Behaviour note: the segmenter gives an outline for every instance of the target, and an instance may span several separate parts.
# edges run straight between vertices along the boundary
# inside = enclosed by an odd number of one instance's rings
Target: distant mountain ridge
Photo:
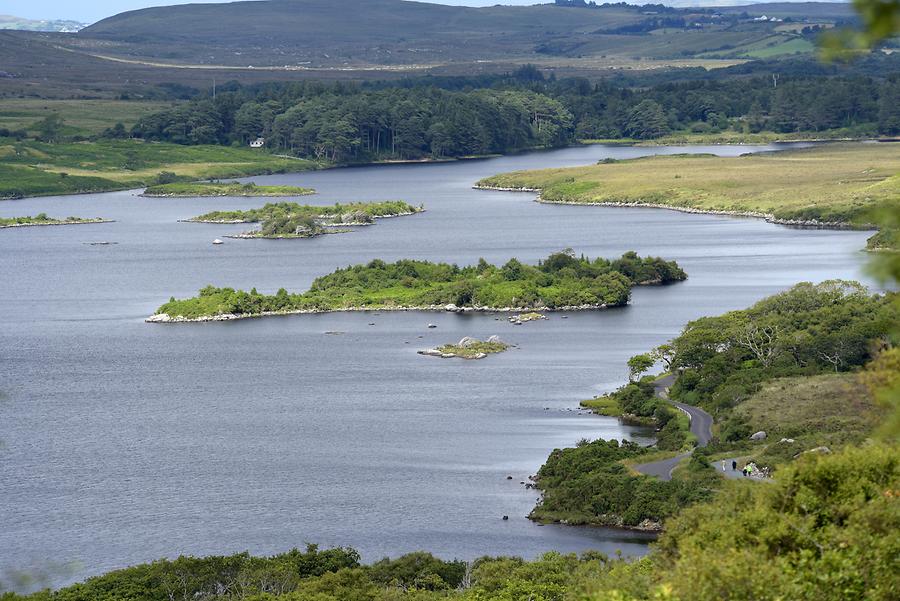
[[[830,24],[851,16],[849,5],[829,3],[770,3],[743,7],[703,8],[673,8],[660,5],[609,4],[596,6],[555,4],[516,6],[464,7],[403,0],[260,0],[213,4],[191,4],[141,9],[105,18],[78,33],[80,45],[102,47],[104,55],[196,66],[225,65],[246,68],[355,68],[374,65],[397,67],[488,61],[545,62],[559,56],[571,59],[619,57],[634,61],[649,60],[746,58],[760,52],[768,56],[811,51],[813,43],[800,30],[753,22],[743,14],[762,15],[767,13],[796,22]]]
[[[0,15],[0,29],[13,30],[70,33],[74,33],[84,29],[87,25],[80,22],[69,20],[39,20],[29,19],[8,15]]]

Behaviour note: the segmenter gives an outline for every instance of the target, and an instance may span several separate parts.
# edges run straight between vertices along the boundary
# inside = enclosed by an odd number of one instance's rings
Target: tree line
[[[774,77],[770,74],[728,78],[665,82],[643,87],[611,81],[592,82],[584,78],[548,79],[536,67],[526,66],[504,78],[424,78],[415,82],[364,84],[305,82],[245,87],[230,83],[214,97],[203,97],[141,119],[129,132],[132,137],[185,144],[243,144],[262,136],[269,150],[338,163],[383,159],[408,159],[458,157],[509,152],[528,148],[564,146],[578,139],[652,139],[675,133],[765,132],[792,133],[846,129],[855,135],[900,134],[900,76],[879,77],[868,75]],[[123,127],[111,127],[107,136],[123,137]]]

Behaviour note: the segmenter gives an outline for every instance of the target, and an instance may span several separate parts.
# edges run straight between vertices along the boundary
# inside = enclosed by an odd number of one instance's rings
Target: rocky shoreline
[[[513,307],[458,307],[452,304],[446,305],[416,306],[409,307],[395,306],[346,307],[323,309],[301,309],[285,311],[265,312],[250,314],[227,314],[211,315],[189,318],[182,316],[173,316],[163,313],[158,313],[144,319],[145,323],[159,323],[163,324],[221,322],[264,317],[294,315],[349,312],[395,311],[400,312],[418,311],[425,312],[484,313],[556,312],[598,310],[612,308],[606,305],[586,305],[561,307],[553,309],[546,307],[529,308]]]
[[[718,209],[708,209],[673,205],[662,203],[648,203],[632,201],[626,202],[605,201],[601,202],[552,201],[542,198],[541,194],[542,190],[538,188],[489,186],[476,184],[473,189],[509,192],[525,192],[539,194],[534,201],[544,204],[551,204],[577,206],[594,206],[628,208],[648,208],[672,210],[686,213],[755,218],[763,219],[767,222],[775,224],[807,229],[863,230],[870,229],[875,229],[875,225],[867,224],[856,225],[845,222],[833,222],[816,220],[788,219],[777,218],[774,214],[754,211],[742,211]]]

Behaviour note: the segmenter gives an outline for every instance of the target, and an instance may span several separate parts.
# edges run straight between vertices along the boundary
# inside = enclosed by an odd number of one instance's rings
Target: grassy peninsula
[[[541,202],[556,203],[667,207],[690,211],[750,214],[790,223],[817,223],[840,226],[873,222],[870,211],[897,202],[900,192],[900,143],[840,143],[774,153],[762,153],[730,158],[702,155],[656,156],[623,161],[607,160],[593,166],[513,172],[484,179],[477,184],[483,188],[540,190]]]
[[[283,289],[272,295],[209,286],[201,290],[198,296],[182,300],[173,299],[160,307],[151,321],[230,319],[280,313],[367,309],[458,309],[479,310],[546,309],[583,309],[621,306],[628,303],[632,286],[642,284],[663,284],[685,280],[688,275],[673,261],[640,256],[630,251],[617,260],[580,258],[568,250],[551,255],[534,267],[512,259],[502,266],[491,265],[482,259],[477,265],[462,267],[445,263],[405,260],[389,263],[379,260],[338,270],[314,281],[309,291],[302,294],[292,294]]]
[[[194,146],[133,140],[99,140],[95,142],[43,142],[0,137],[0,199],[84,193],[140,188],[159,183],[170,183],[182,180],[202,180],[310,170],[318,166],[317,162],[274,155],[245,148],[234,148],[214,145]]]
[[[93,223],[104,223],[110,221],[102,218],[84,218],[72,216],[61,218],[54,218],[50,217],[45,213],[40,213],[35,216],[29,216],[6,218],[0,218],[0,228],[5,228],[35,226],[64,225],[84,224]]]
[[[308,188],[293,186],[258,185],[254,183],[224,182],[193,182],[189,183],[175,182],[177,183],[159,184],[150,186],[144,191],[143,196],[152,197],[265,197],[292,196],[301,196],[314,194],[315,190]]]

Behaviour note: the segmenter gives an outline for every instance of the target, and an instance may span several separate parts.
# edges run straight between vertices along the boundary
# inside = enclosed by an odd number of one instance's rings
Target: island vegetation
[[[459,357],[459,358],[476,360],[485,358],[489,355],[503,352],[509,349],[510,345],[502,341],[496,336],[492,336],[483,341],[472,337],[465,337],[455,344],[447,344],[436,348],[419,351],[419,354],[448,358]]]
[[[307,238],[329,233],[340,233],[350,231],[346,229],[336,229],[340,226],[360,226],[371,225],[378,219],[411,215],[424,211],[424,206],[417,207],[402,201],[381,201],[377,202],[336,203],[328,206],[302,205],[292,202],[268,203],[262,207],[248,210],[215,211],[187,220],[192,222],[213,223],[260,223],[260,229],[242,233],[231,237],[248,238]]]
[[[284,185],[258,185],[254,183],[224,182],[214,181],[216,182],[180,182],[164,184],[156,184],[148,187],[141,195],[149,197],[271,197],[279,196],[301,196],[315,194],[315,189]]]
[[[774,153],[763,153],[730,158],[701,155],[657,156],[623,161],[605,160],[594,166],[517,172],[487,178],[477,183],[481,188],[510,190],[539,190],[541,202],[554,203],[665,207],[688,211],[760,216],[787,224],[841,227],[854,226],[864,227],[874,222],[877,211],[897,204],[900,193],[900,144],[833,144]],[[894,237],[884,234],[875,239],[882,245]]]
[[[110,221],[102,218],[86,218],[71,216],[63,218],[54,218],[50,217],[45,213],[40,213],[34,216],[29,216],[5,218],[0,217],[0,228],[6,228],[32,226],[59,225],[67,225],[97,223],[104,223]]]
[[[307,293],[292,294],[283,289],[272,295],[209,286],[201,290],[198,296],[182,300],[173,299],[161,306],[151,321],[168,321],[230,319],[263,315],[322,311],[378,309],[475,310],[489,311],[523,309],[592,309],[625,305],[629,301],[631,287],[640,284],[665,284],[684,280],[688,276],[675,262],[651,257],[642,258],[630,251],[617,260],[577,258],[571,249],[553,254],[534,267],[512,259],[502,266],[492,265],[482,259],[476,265],[464,267],[448,264],[403,259],[392,264],[376,259],[365,265],[350,266],[315,280]]]

